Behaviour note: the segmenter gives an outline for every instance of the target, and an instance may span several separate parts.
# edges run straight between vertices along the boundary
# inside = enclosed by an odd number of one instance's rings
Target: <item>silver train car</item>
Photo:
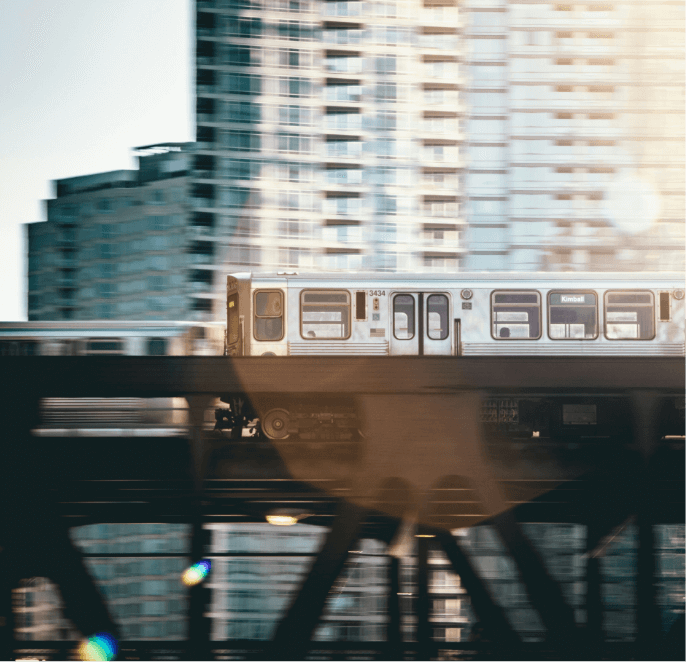
[[[402,356],[684,356],[685,323],[684,279],[679,274],[569,273],[462,273],[454,275],[400,274],[245,274],[230,275],[227,280],[227,352],[228,356],[377,355]]]
[[[0,356],[96,356],[113,355],[146,356],[221,355],[224,351],[224,324],[168,321],[44,321],[38,322],[0,322]],[[173,436],[186,434],[188,423],[188,407],[184,398],[43,398],[40,404],[40,421],[33,433],[39,436]]]
[[[227,310],[226,355],[231,356],[433,356],[458,357],[503,356],[624,356],[683,357],[685,352],[685,310],[683,274],[569,273],[477,273],[441,274],[323,273],[310,274],[286,273],[238,273],[227,277]],[[224,412],[225,427],[240,428],[247,419],[259,418],[262,434],[273,439],[297,438],[350,440],[355,436],[355,406],[284,399],[280,402],[252,402],[249,410],[239,404],[245,394],[227,394],[221,398],[234,404]],[[599,423],[610,418],[606,404],[574,400],[545,402],[502,397],[483,403],[482,422],[498,425],[514,435],[568,437],[568,433],[599,438],[614,434]],[[683,417],[683,402],[674,404],[677,432]]]
[[[224,337],[224,328],[222,324],[168,321],[99,321],[56,321],[0,322],[0,356],[65,356],[120,355],[140,356],[149,355],[214,355],[223,353]]]

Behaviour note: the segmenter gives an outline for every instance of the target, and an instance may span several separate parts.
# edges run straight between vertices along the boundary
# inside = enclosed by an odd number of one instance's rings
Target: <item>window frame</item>
[[[592,341],[597,340],[600,336],[599,305],[599,297],[597,291],[589,289],[584,290],[581,289],[577,290],[548,290],[546,299],[547,329],[548,339],[555,341]],[[550,332],[551,320],[550,299],[553,294],[593,294],[596,300],[595,305],[596,326],[594,338],[554,338]]]
[[[146,339],[146,356],[165,356],[169,354],[170,344],[169,339],[165,337],[161,336],[151,336]],[[150,351],[152,347],[156,347],[161,342],[163,351],[162,353]]]
[[[368,309],[367,290],[355,290],[355,322],[363,322],[368,320]],[[364,298],[364,316],[362,317],[359,316],[359,309],[358,305],[359,301],[359,295],[362,295]]]
[[[426,294],[426,338],[429,340],[441,342],[449,338],[450,334],[450,298],[447,293],[441,292],[432,292]],[[445,335],[439,338],[433,338],[430,336],[429,313],[429,301],[433,296],[445,298],[447,303],[447,311],[446,328],[443,330]]]
[[[90,337],[85,339],[85,341],[82,354],[90,356],[105,355],[126,355],[126,342],[124,337]],[[106,343],[119,343],[119,348],[115,350],[100,350],[91,346],[91,344],[103,344]]]
[[[606,290],[603,295],[603,338],[609,341],[650,341],[656,339],[657,329],[658,303],[656,303],[655,293],[651,290],[642,290],[636,289],[634,290]],[[652,336],[644,338],[611,338],[607,336],[608,294],[650,294],[652,299],[652,314],[653,332]],[[608,304],[611,305],[624,305],[628,306],[633,305],[638,305],[645,308],[649,304]]]
[[[342,341],[350,339],[352,335],[352,298],[349,290],[345,289],[313,288],[301,289],[299,300],[299,334],[302,339],[308,341]],[[314,338],[303,335],[303,313],[304,295],[311,293],[345,294],[347,297],[347,303],[346,303],[348,319],[347,320],[347,336],[340,338],[335,338],[327,337],[323,338],[315,337]],[[337,304],[336,305],[341,306],[344,304]],[[326,306],[331,304],[322,304]]]
[[[512,290],[502,289],[491,290],[490,297],[490,333],[493,340],[500,341],[533,341],[540,340],[543,336],[542,321],[543,298],[540,291],[535,289],[527,290],[516,289]],[[495,330],[494,303],[495,295],[500,293],[513,294],[536,294],[538,297],[538,316],[539,334],[535,337],[520,338],[512,337],[499,337],[494,334]],[[534,305],[532,304],[509,304],[511,305],[524,307]]]
[[[258,342],[278,342],[284,339],[285,333],[285,321],[284,306],[285,296],[283,290],[276,288],[269,289],[259,289],[254,291],[252,298],[253,308],[252,323],[253,339]],[[281,314],[277,316],[273,315],[268,316],[264,315],[258,315],[257,312],[256,300],[257,294],[262,294],[265,293],[278,293],[281,297]],[[256,332],[257,330],[256,319],[274,319],[279,317],[282,321],[281,326],[281,336],[277,339],[261,339],[257,337]]]
[[[404,340],[413,340],[417,335],[415,330],[416,326],[417,302],[412,292],[404,292],[393,292],[392,298],[391,313],[392,311],[391,320],[394,339],[403,341]],[[395,313],[396,315],[395,303],[398,296],[409,296],[412,301],[412,312],[413,316],[412,323],[412,334],[406,338],[401,338],[396,335],[396,330]]]

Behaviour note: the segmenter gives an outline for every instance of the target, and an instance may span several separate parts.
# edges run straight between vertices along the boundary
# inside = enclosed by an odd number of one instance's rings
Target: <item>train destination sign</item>
[[[569,293],[561,294],[557,294],[551,294],[550,299],[551,304],[557,305],[564,304],[572,305],[583,304],[595,305],[595,295],[587,293]]]

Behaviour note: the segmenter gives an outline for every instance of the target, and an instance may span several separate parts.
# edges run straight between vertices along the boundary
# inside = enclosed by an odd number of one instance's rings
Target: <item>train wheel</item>
[[[261,428],[266,437],[277,440],[289,438],[289,434],[288,430],[290,419],[289,412],[284,409],[272,409],[265,414],[261,421]]]

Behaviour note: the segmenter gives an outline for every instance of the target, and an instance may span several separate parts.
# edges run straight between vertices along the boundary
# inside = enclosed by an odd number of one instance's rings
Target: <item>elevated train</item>
[[[683,274],[556,273],[358,274],[340,273],[236,273],[227,277],[227,323],[139,321],[0,322],[0,355],[225,355],[229,357],[310,356],[442,356],[450,360],[483,356],[684,357],[686,304]],[[257,401],[245,393],[224,393],[216,406],[213,423],[216,430],[230,430],[232,438],[260,433],[271,439],[350,441],[359,435],[354,402],[301,401],[288,397]],[[545,401],[496,395],[483,404],[481,417],[484,424],[517,436],[606,438],[607,402],[562,398]],[[53,431],[80,428],[177,428],[180,435],[188,421],[184,399],[92,399],[88,402],[49,397],[42,402],[42,426]],[[674,401],[672,433],[683,436],[683,400]]]
[[[234,274],[227,277],[227,312],[226,355],[231,356],[439,356],[452,357],[509,356],[564,356],[593,357],[624,356],[683,357],[685,348],[685,314],[684,279],[682,274],[570,273],[486,273],[432,274],[326,273],[304,274],[286,273]],[[320,403],[297,402],[284,398],[282,402],[254,403],[255,411],[239,412],[236,405],[225,412],[227,425],[259,417],[263,433],[271,439],[310,438],[350,439],[354,426],[350,407],[327,406],[323,413]],[[555,422],[539,420],[543,409],[559,423],[559,430],[582,429],[590,435],[599,423],[598,403],[541,403],[503,398],[483,404],[482,421],[530,434],[540,427],[556,428]],[[244,394],[232,394],[228,399],[237,402]],[[683,414],[683,403],[675,405]]]

